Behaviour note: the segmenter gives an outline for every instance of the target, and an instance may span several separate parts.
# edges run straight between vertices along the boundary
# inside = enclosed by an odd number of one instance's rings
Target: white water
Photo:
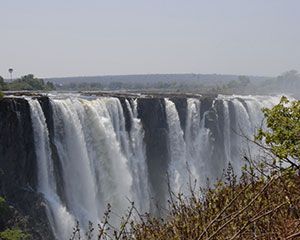
[[[205,112],[201,118],[200,112],[201,108],[201,104],[199,100],[191,98],[187,100],[187,112],[186,121],[185,138],[187,149],[187,157],[193,178],[192,180],[196,180],[200,181],[200,184],[203,185],[205,181],[206,172],[208,171],[209,163],[206,163],[210,157],[213,147],[210,143],[210,139],[211,133],[209,128],[205,128],[205,118],[208,112]]]
[[[238,174],[245,163],[241,159],[246,155],[251,154],[253,159],[258,155],[259,155],[257,146],[255,144],[251,144],[247,139],[253,140],[255,133],[256,135],[258,127],[264,127],[263,116],[261,109],[264,107],[271,107],[280,102],[280,96],[230,96],[232,97],[224,96],[218,97],[228,103],[229,101],[233,104],[235,112],[235,116],[236,121],[235,125],[231,124],[229,130],[230,139],[228,137],[228,146],[225,147],[226,152],[230,152],[230,156],[229,161],[232,163],[235,173]],[[228,131],[227,126],[224,130]],[[230,117],[234,117],[229,114],[228,115]],[[228,136],[226,133],[224,137]],[[229,117],[229,122],[231,121]],[[251,149],[251,152],[248,151]]]
[[[126,142],[130,144],[127,159],[129,160],[129,164],[128,164],[133,180],[131,191],[133,198],[134,203],[136,203],[137,208],[143,210],[150,210],[150,190],[148,176],[148,171],[146,163],[146,155],[144,141],[143,142],[144,133],[141,121],[138,117],[137,108],[137,100],[135,99],[132,103],[132,107],[127,99],[126,101],[126,105],[130,115],[131,123],[131,130],[129,134],[129,141]]]
[[[68,239],[77,220],[81,223],[81,229],[87,229],[88,221],[92,221],[95,225],[101,222],[105,210],[108,203],[112,205],[113,212],[111,222],[116,225],[129,206],[129,200],[134,201],[137,208],[142,211],[149,211],[151,202],[156,200],[151,198],[153,190],[149,181],[144,138],[144,129],[137,113],[138,105],[137,100],[125,100],[125,104],[128,111],[131,125],[130,132],[127,131],[123,108],[119,99],[110,97],[90,100],[69,96],[65,98],[50,98],[52,111],[53,131],[52,141],[50,141],[49,130],[43,111],[38,100],[28,99],[30,105],[38,167],[38,189],[44,196],[47,206],[47,214],[56,239]],[[207,177],[213,180],[221,176],[222,171],[230,161],[237,174],[243,164],[242,160],[243,148],[247,148],[247,143],[235,133],[242,133],[252,138],[256,127],[261,124],[262,116],[260,109],[264,106],[270,107],[279,101],[279,97],[225,96],[219,96],[217,101],[221,101],[223,111],[217,110],[217,104],[215,100],[210,108],[201,112],[202,107],[200,100],[193,98],[187,99],[187,106],[185,120],[185,129],[181,128],[180,119],[175,105],[170,99],[165,99],[165,105],[168,128],[168,150],[170,159],[168,170],[172,190],[176,193],[181,192],[188,193],[188,182],[197,180],[200,185],[205,185]],[[213,112],[217,120],[213,122],[218,139],[213,134],[213,130],[206,126]]]
[[[135,201],[135,205],[140,209],[148,211],[150,206],[145,150],[143,139],[143,131],[140,121],[137,117],[136,102],[133,102],[133,106],[127,103],[132,126],[130,133],[126,133],[124,114],[119,100],[115,98],[102,98],[90,101],[77,98],[68,98],[66,99],[52,99],[51,104],[53,112],[54,130],[54,143],[58,154],[61,167],[62,180],[61,185],[63,192],[59,194],[56,188],[56,179],[54,175],[53,162],[51,154],[48,129],[42,109],[37,100],[28,100],[31,108],[31,115],[33,124],[35,143],[39,169],[39,191],[44,194],[49,211],[48,216],[57,239],[68,239],[77,219],[84,229],[87,229],[88,220],[100,224],[108,202],[112,205],[113,212],[111,222],[115,224],[120,222],[119,216],[124,215],[130,201]]]
[[[262,125],[263,115],[261,111],[261,107],[271,107],[280,101],[280,96],[271,97],[257,96],[224,96],[220,95],[217,99],[222,101],[223,109],[223,123],[219,118],[215,105],[216,101],[213,102],[212,107],[201,115],[201,102],[197,99],[191,98],[187,99],[187,107],[186,126],[184,130],[181,129],[179,117],[175,105],[172,101],[165,98],[167,118],[169,129],[169,136],[171,159],[168,170],[171,176],[173,191],[186,193],[186,189],[182,187],[187,184],[189,180],[197,180],[200,186],[205,186],[208,178],[212,182],[221,177],[222,171],[227,168],[230,162],[236,174],[239,175],[241,169],[245,163],[242,158],[248,153],[249,145],[251,148],[251,154],[257,154],[257,148],[246,139],[253,139],[257,129]],[[223,124],[223,132],[219,129],[219,133],[218,137],[224,139],[218,139],[223,145],[217,145],[210,129],[205,126],[207,119],[207,115],[209,111],[215,111],[218,123],[216,123],[216,130]],[[214,156],[213,154],[214,150],[222,151],[222,155]],[[233,106],[234,114],[230,113],[229,108],[229,101]],[[183,138],[183,130],[185,133]]]
[[[187,165],[186,152],[186,148],[182,129],[181,128],[178,114],[174,103],[167,99],[165,99],[166,112],[169,130],[169,140],[170,156],[171,160],[169,166],[168,172],[169,172],[170,183],[173,191],[178,192],[182,191],[183,184],[187,184],[186,180],[188,179]]]
[[[71,236],[72,230],[71,226],[75,226],[75,221],[72,215],[67,211],[65,206],[63,206],[59,198],[56,193],[56,184],[54,175],[54,171],[52,162],[49,141],[49,135],[48,130],[43,112],[40,105],[38,101],[29,99],[28,101],[30,106],[31,112],[31,119],[32,119],[34,135],[36,152],[38,161],[38,180],[39,184],[38,187],[39,191],[43,194],[45,199],[47,202],[47,214],[50,221],[51,225],[54,235],[57,239],[67,239]]]

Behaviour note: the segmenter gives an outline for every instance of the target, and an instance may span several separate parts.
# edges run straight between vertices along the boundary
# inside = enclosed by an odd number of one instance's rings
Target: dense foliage
[[[266,119],[267,130],[263,130],[263,128],[260,128],[256,137],[256,141],[264,148],[271,152],[274,156],[273,160],[274,160],[273,164],[279,163],[279,166],[283,161],[287,166],[295,168],[299,168],[300,152],[300,101],[289,101],[286,97],[282,97],[279,104],[278,104],[271,109],[263,108],[262,110]]]
[[[27,74],[29,75],[22,76],[21,78],[17,79],[12,82],[4,82],[3,78],[1,76],[0,79],[0,88],[5,91],[12,91],[29,90],[27,91],[34,90],[40,90],[47,91],[54,90],[55,88],[54,84],[50,82],[45,83],[43,79],[37,78],[32,74]]]
[[[32,239],[31,235],[22,233],[23,232],[19,229],[6,229],[5,231],[1,232],[0,233],[0,240],[30,240]]]

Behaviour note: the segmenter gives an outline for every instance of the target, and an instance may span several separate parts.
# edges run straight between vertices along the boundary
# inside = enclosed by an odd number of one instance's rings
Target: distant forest
[[[51,78],[44,79],[38,78],[32,74],[29,74],[10,82],[5,80],[0,76],[0,90],[5,91],[17,91],[24,90],[29,91],[34,90],[49,91],[53,90],[62,91],[170,91],[200,93],[229,94],[276,94],[283,93],[295,96],[300,98],[300,75],[295,69],[284,73],[276,77],[242,76],[233,75],[201,74],[160,74],[138,75],[105,76],[85,77]]]
[[[198,90],[211,89],[219,85],[225,85],[233,81],[238,83],[240,79],[245,79],[245,78],[254,83],[260,82],[267,78],[263,77],[257,77],[249,76],[249,77],[233,75],[202,74],[150,74],[146,75],[130,75],[108,76],[82,77],[56,78],[50,78],[46,80],[55,83],[58,89],[69,90],[92,90],[96,89],[109,90],[154,90],[158,89],[163,90]]]
[[[202,74],[158,74],[140,75],[106,76],[84,77],[52,78],[46,79],[46,81],[52,81],[55,85],[56,89],[61,90],[103,90],[107,91],[122,90],[136,91],[143,90],[177,91],[179,92],[184,91],[203,93],[234,94],[269,94],[286,93],[293,94],[298,96],[300,88],[300,75],[295,69],[284,73],[277,77],[244,76],[232,75]]]

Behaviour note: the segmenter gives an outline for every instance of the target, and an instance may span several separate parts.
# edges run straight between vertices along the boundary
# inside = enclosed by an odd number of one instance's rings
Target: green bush
[[[6,229],[6,230],[0,233],[0,240],[31,240],[32,238],[33,237],[29,234],[25,234],[19,229]]]
[[[278,168],[282,168],[282,162],[286,163],[286,165],[295,169],[299,169],[300,157],[300,101],[289,101],[284,95],[281,99],[279,104],[275,105],[272,109],[264,108],[262,110],[266,119],[267,130],[260,128],[258,134],[255,138],[257,144],[267,151],[272,154],[273,158],[273,166]]]

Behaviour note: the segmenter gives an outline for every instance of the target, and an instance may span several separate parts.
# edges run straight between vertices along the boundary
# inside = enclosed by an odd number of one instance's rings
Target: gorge
[[[0,195],[4,196],[33,221],[31,225],[40,231],[34,233],[42,239],[69,239],[73,228],[78,220],[82,229],[86,229],[89,221],[100,223],[108,202],[112,205],[113,215],[112,222],[116,224],[120,221],[119,216],[124,214],[131,200],[141,212],[147,211],[158,216],[166,206],[168,197],[168,178],[172,192],[188,193],[188,183],[197,180],[198,186],[206,186],[208,177],[211,182],[222,176],[223,171],[230,162],[237,175],[244,164],[242,160],[243,150],[247,150],[247,141],[241,135],[253,137],[256,128],[260,126],[263,118],[261,107],[270,107],[279,102],[280,96],[195,96],[166,95],[162,96],[134,96],[130,95],[104,96],[70,94],[29,97],[7,97],[0,101]]]

